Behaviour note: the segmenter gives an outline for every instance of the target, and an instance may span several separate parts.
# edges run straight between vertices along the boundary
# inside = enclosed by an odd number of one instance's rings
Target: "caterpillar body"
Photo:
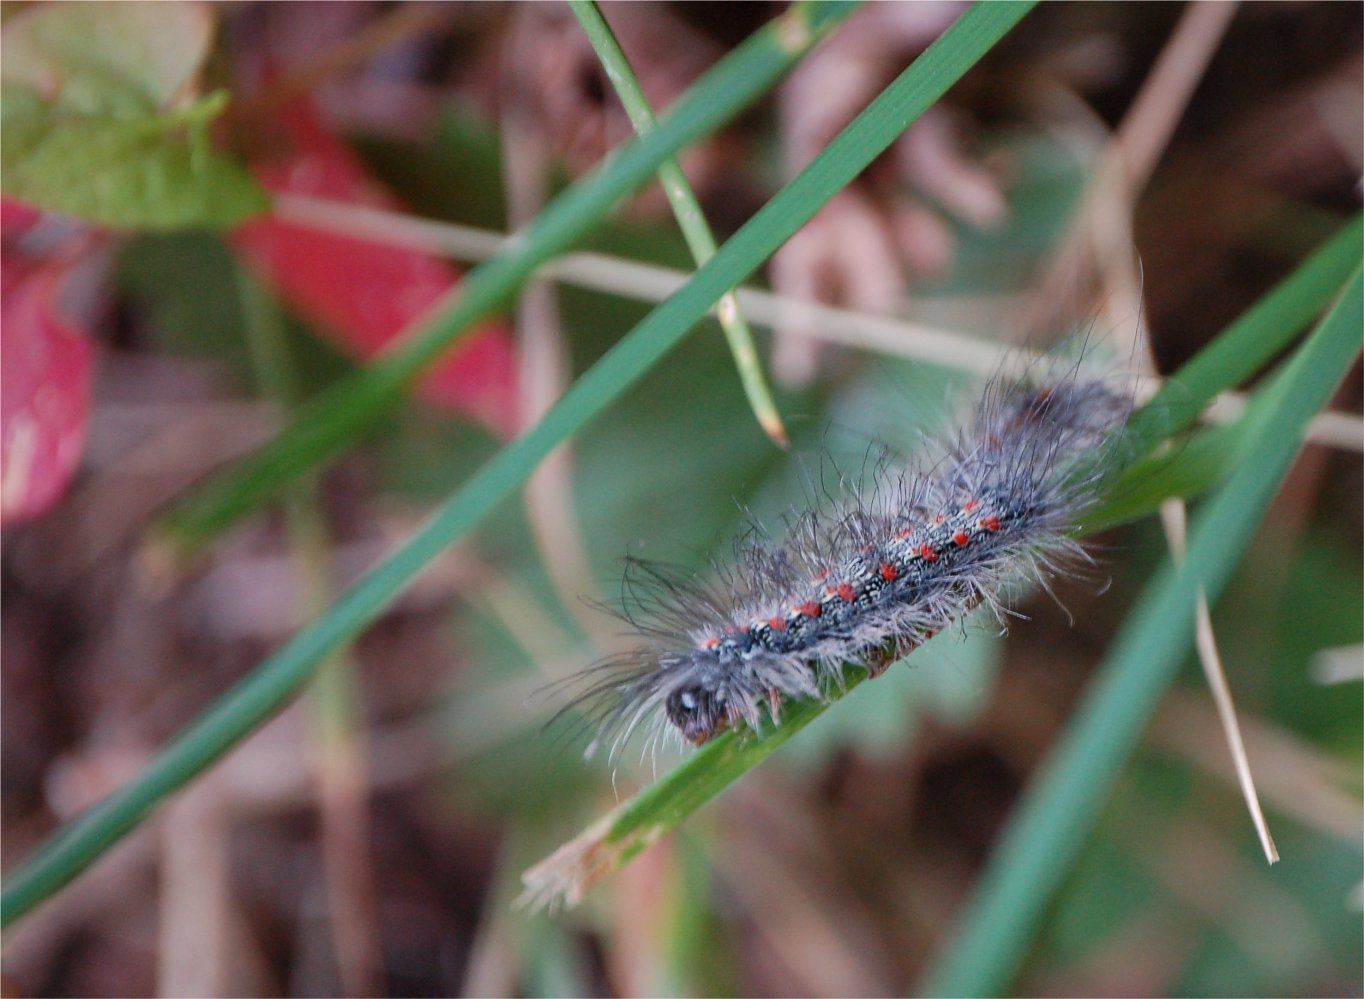
[[[698,582],[650,562],[629,561],[625,587],[631,601],[624,615],[646,640],[639,648],[588,673],[588,686],[575,703],[585,706],[598,731],[587,753],[608,742],[613,753],[643,726],[658,736],[670,728],[695,746],[728,729],[759,730],[766,718],[778,723],[783,700],[822,696],[855,668],[874,675],[982,603],[1003,622],[1010,589],[1029,580],[1044,585],[1062,567],[1086,556],[1072,535],[1079,517],[1096,502],[1098,483],[1106,470],[1105,450],[1119,439],[1131,399],[1102,380],[1083,380],[1072,369],[1058,380],[996,382],[986,389],[974,419],[931,460],[900,471],[881,470],[871,489],[793,518],[786,539],[774,542],[759,530],[737,544],[737,559],[711,582]]]

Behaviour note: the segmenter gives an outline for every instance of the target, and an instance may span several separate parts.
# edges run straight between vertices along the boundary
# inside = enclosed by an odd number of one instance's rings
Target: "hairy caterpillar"
[[[1003,620],[1009,587],[1031,580],[1043,585],[1063,564],[1085,556],[1071,535],[1079,518],[1096,500],[1106,449],[1117,441],[1130,408],[1130,397],[1100,380],[1084,380],[1072,369],[1057,379],[996,380],[986,388],[973,420],[931,460],[900,471],[879,470],[873,489],[792,518],[786,538],[775,542],[758,530],[738,543],[736,563],[719,569],[715,582],[699,582],[658,564],[634,560],[627,562],[625,617],[647,641],[636,650],[589,671],[586,688],[576,700],[598,727],[588,754],[606,741],[616,750],[643,726],[652,725],[655,737],[670,727],[695,746],[730,728],[759,729],[766,717],[778,722],[783,699],[820,696],[854,667],[875,675],[982,603]]]

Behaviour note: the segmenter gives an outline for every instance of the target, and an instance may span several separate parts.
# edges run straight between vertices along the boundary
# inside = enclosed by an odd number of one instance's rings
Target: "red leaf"
[[[435,256],[361,239],[341,236],[267,217],[239,227],[232,241],[260,276],[290,305],[344,352],[359,359],[370,359],[446,297],[458,283],[460,271]],[[488,322],[475,329],[430,370],[417,389],[420,398],[479,420],[504,437],[514,434],[517,422],[516,369],[511,333],[503,322]],[[263,160],[253,165],[257,178],[270,192],[308,195],[338,202],[390,209],[402,208],[396,198],[372,180],[360,160],[345,145],[324,131],[306,109],[294,108],[278,120],[292,146],[285,156]]]
[[[5,239],[14,239],[21,235],[38,222],[41,217],[41,211],[19,200],[8,197],[0,197],[0,231]]]
[[[50,508],[64,492],[80,463],[87,430],[92,347],[84,333],[58,316],[54,296],[71,263],[34,263],[10,247],[0,258],[0,520],[7,522],[35,516]],[[3,219],[6,225],[14,215],[6,204]]]

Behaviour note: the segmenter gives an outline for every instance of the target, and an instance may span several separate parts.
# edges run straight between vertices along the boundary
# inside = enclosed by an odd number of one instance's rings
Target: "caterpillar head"
[[[698,746],[729,728],[729,718],[722,692],[700,681],[696,681],[674,689],[666,699],[665,709],[668,720],[680,731],[686,740]]]
[[[661,692],[665,716],[687,741],[697,746],[730,729],[746,728],[757,733],[767,713],[775,718],[780,699],[819,696],[820,690],[815,673],[803,659],[758,648],[751,634],[737,633],[670,659],[665,667],[666,685]]]

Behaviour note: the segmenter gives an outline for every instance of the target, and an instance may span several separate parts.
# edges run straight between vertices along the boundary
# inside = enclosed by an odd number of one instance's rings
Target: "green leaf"
[[[206,57],[213,32],[213,16],[206,3],[108,2],[35,4],[6,22],[0,41],[0,83],[30,91],[67,112],[86,115],[136,114],[171,109],[186,91]]]
[[[4,192],[43,208],[116,228],[169,229],[191,226],[228,227],[268,208],[266,196],[240,165],[209,150],[205,125],[226,107],[226,93],[219,92],[199,100],[178,114],[111,117],[67,114],[37,100],[30,92],[5,90],[0,96],[0,121],[4,122],[0,157]]]
[[[187,95],[206,53],[213,28],[210,14],[197,4],[41,4],[17,16],[5,28],[0,76],[0,190],[42,208],[119,228],[168,229],[189,226],[228,226],[267,208],[267,198],[242,167],[210,150],[207,127],[227,106],[224,91],[196,99]]]

